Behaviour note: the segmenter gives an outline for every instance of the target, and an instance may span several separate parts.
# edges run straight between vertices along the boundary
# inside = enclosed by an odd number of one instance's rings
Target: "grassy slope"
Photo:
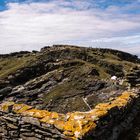
[[[35,61],[35,56],[29,55],[28,56],[18,57],[20,58],[12,57],[4,58],[0,58],[0,79],[3,78],[4,78],[11,74],[16,72],[17,70],[27,66],[30,65],[31,61]]]
[[[42,59],[47,59],[47,53],[41,54],[35,56],[31,54],[32,55],[23,55],[23,57],[17,58],[16,57],[0,58],[0,78],[2,78],[6,77],[10,74],[15,72],[15,71],[19,69],[27,66],[32,64],[36,60],[38,60],[38,58],[44,60]],[[83,48],[79,48],[69,47],[69,51],[72,53],[68,53],[68,56],[66,52],[61,53],[61,56],[58,57],[64,56],[67,57],[71,56],[73,57],[74,55],[79,55],[79,52],[85,52],[86,57],[90,57],[95,58],[99,60],[102,60],[108,63],[113,64],[119,64],[124,66],[124,68],[126,71],[130,69],[129,68],[134,66],[137,65],[133,63],[128,61],[123,61],[115,55],[114,55],[110,53],[103,53],[94,49],[87,49],[86,47],[85,51]],[[104,72],[104,68],[103,68],[97,64],[96,64],[93,62],[88,62],[86,61],[84,62],[95,67],[99,69],[100,71]],[[84,60],[80,60],[78,61],[82,61]],[[107,76],[105,73],[103,74]],[[63,61],[65,60],[64,58]],[[74,56],[76,57],[78,56]],[[56,53],[57,55],[57,52]]]
[[[135,66],[138,65],[132,62],[122,60],[117,56],[113,54],[105,52],[105,53],[102,52],[97,49],[79,48],[69,47],[69,48],[47,51],[42,53],[38,53],[35,55],[29,54],[19,58],[14,57],[4,58],[0,58],[0,79],[6,78],[9,75],[16,72],[19,69],[21,69],[31,65],[37,61],[41,61],[46,60],[50,58],[50,56],[55,60],[60,58],[60,62],[50,62],[54,64],[60,63],[65,64],[70,66],[61,66],[57,69],[59,70],[63,70],[64,71],[64,75],[69,79],[64,82],[62,82],[51,89],[49,93],[45,94],[44,95],[43,99],[45,104],[49,104],[49,102],[54,102],[60,103],[53,111],[62,112],[58,110],[61,106],[61,102],[67,102],[65,107],[68,112],[69,108],[71,109],[69,110],[78,110],[80,107],[82,111],[83,110],[88,110],[87,106],[86,106],[81,97],[80,97],[84,92],[84,88],[92,81],[98,79],[109,79],[111,75],[107,72],[110,70],[111,71],[110,65],[114,66],[115,70],[117,70],[117,67],[120,71],[124,71],[126,72],[130,70],[130,68]],[[99,73],[99,76],[96,76],[89,74],[94,67]],[[77,62],[77,64],[73,66],[71,66],[70,62]],[[68,106],[69,104],[73,104],[73,106]],[[98,62],[97,63],[93,60],[98,60]],[[83,105],[83,109],[81,107],[81,103]],[[108,65],[101,65],[105,63]],[[118,66],[121,65],[121,68],[119,67]],[[76,95],[80,94],[80,96],[79,96]]]

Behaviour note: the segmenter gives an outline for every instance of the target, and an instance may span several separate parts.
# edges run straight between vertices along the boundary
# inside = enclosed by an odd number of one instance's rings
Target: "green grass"
[[[28,57],[23,57],[17,58],[13,57],[9,58],[4,58],[0,59],[0,79],[4,78],[11,74],[15,73],[16,71],[17,70],[21,68],[26,67],[28,65],[35,59],[34,56],[26,56]]]
[[[74,77],[74,71],[73,74],[69,75],[70,81],[65,81],[64,83],[60,84],[55,87],[46,95],[45,95],[44,99],[45,103],[47,103],[51,100],[55,101],[56,100],[60,98],[63,98],[63,96],[72,95],[70,96],[77,94],[75,93],[80,92],[81,88],[84,86],[84,82],[79,80],[80,79],[75,80],[76,77]]]
[[[36,80],[37,83],[41,82],[41,79],[46,79],[53,78],[57,81],[62,80],[60,79],[64,76],[69,79],[68,80],[60,83],[52,88],[49,92],[50,93],[46,92],[43,97],[44,105],[46,105],[50,103],[50,101],[54,102],[54,106],[57,102],[64,102],[64,104],[69,105],[65,107],[70,106],[69,110],[87,110],[87,107],[83,101],[82,97],[80,96],[83,96],[83,92],[87,92],[84,88],[89,85],[88,84],[93,82],[93,81],[98,79],[101,80],[110,79],[112,73],[110,72],[111,70],[116,73],[122,71],[126,71],[126,72],[130,70],[130,68],[136,66],[137,64],[130,62],[121,60],[115,55],[107,52],[103,53],[103,52],[97,49],[80,48],[70,47],[68,45],[67,50],[63,48],[56,50],[47,51],[42,53],[38,53],[34,55],[31,54],[27,55],[23,55],[23,57],[18,58],[14,57],[2,58],[0,60],[0,79],[5,78],[9,75],[11,74],[15,74],[16,71],[25,67],[30,66],[36,63],[40,63],[46,59],[53,68],[45,75],[40,76],[40,79]],[[95,76],[91,74],[89,74],[93,68],[97,70],[99,72],[99,76]],[[60,108],[58,107],[54,107],[56,110]],[[82,106],[85,109],[81,109],[81,104]],[[56,62],[55,59],[59,59]],[[94,102],[94,98],[92,101]],[[113,68],[110,67],[113,66]],[[32,77],[35,78],[37,77]]]

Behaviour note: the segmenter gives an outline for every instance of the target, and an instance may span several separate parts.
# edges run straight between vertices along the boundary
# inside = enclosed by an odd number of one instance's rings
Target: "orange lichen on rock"
[[[101,117],[107,115],[107,110],[103,109],[93,109],[95,110],[91,111],[91,114],[96,116],[100,118]]]
[[[33,107],[23,104],[14,104],[13,107],[13,111],[17,113],[22,113],[32,108]]]
[[[16,103],[12,102],[5,102],[0,105],[0,110],[6,112],[8,112],[11,105],[12,106]]]
[[[51,112],[49,112],[46,110],[39,110],[35,109],[31,109],[29,110],[28,110],[22,113],[23,115],[27,116],[31,116],[37,118],[41,118],[39,119],[46,117],[46,116],[50,116]]]
[[[0,106],[0,110],[6,112],[8,112],[10,107],[12,108],[12,111],[18,114],[20,114],[24,116],[28,116],[33,117],[39,119],[40,122],[45,123],[52,124],[66,136],[66,138],[75,140],[79,138],[81,138],[86,134],[87,134],[95,129],[97,125],[96,122],[98,120],[102,117],[108,115],[108,111],[113,108],[115,107],[122,108],[126,106],[131,101],[133,97],[136,97],[136,94],[129,92],[123,92],[122,95],[113,100],[108,103],[101,103],[95,106],[96,107],[92,110],[87,112],[75,112],[64,114],[62,114],[54,112],[50,112],[46,110],[42,110],[34,109],[30,106],[23,104],[16,104],[13,102],[6,102],[1,104]]]
[[[116,106],[120,108],[126,106],[129,102],[131,99],[131,98],[136,96],[136,94],[128,92],[123,92],[121,96],[117,97],[116,99],[111,102],[111,103],[107,108],[108,110],[114,107],[116,107]]]
[[[57,120],[54,125],[55,125],[56,128],[60,130],[64,130],[64,128],[66,125],[65,121],[59,120]]]

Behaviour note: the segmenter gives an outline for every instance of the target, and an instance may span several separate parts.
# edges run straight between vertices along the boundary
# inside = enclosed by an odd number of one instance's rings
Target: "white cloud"
[[[139,55],[140,57],[140,35],[135,35],[131,36],[127,36],[107,38],[102,38],[94,40],[92,40],[92,41],[94,45],[94,47],[99,47],[110,48],[117,49],[131,53],[136,54],[134,55]]]
[[[106,41],[100,41],[103,47],[108,47],[119,48],[123,45],[128,46],[128,51],[130,50],[130,46],[138,46],[139,42],[132,42],[134,40],[140,40],[140,36],[133,35],[137,38],[133,38],[131,34],[138,34],[140,30],[140,15],[134,15],[131,19],[128,14],[120,14],[120,12],[117,13],[116,10],[109,8],[105,10],[101,10],[96,8],[89,9],[87,8],[91,5],[87,2],[83,1],[78,1],[71,3],[61,0],[62,2],[58,3],[58,1],[54,1],[47,3],[36,3],[24,4],[12,3],[8,4],[9,9],[0,13],[0,53],[6,53],[14,51],[39,49],[44,46],[48,45],[57,44],[72,44],[90,46],[96,46],[97,43],[92,40],[101,40],[107,38]],[[115,42],[113,39],[117,36],[129,36],[125,38],[121,37],[115,38]],[[132,43],[127,44],[127,41]],[[86,5],[86,8],[83,7]],[[108,39],[108,43],[106,42]]]

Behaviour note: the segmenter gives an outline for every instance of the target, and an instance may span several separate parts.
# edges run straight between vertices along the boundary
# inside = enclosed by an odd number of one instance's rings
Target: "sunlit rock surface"
[[[115,123],[115,117],[117,118],[123,111],[124,115],[122,118],[123,120],[126,116],[125,115],[129,106],[132,107],[132,103],[135,98],[138,98],[138,95],[134,93],[130,92],[123,92],[122,95],[111,101],[106,103],[101,103],[97,105],[91,110],[87,112],[71,112],[66,114],[62,114],[54,112],[50,112],[46,110],[41,110],[35,109],[30,106],[23,104],[17,104],[13,102],[5,102],[0,105],[0,110],[2,114],[1,113],[0,121],[4,120],[5,123],[7,119],[4,113],[14,114],[16,115],[20,115],[20,119],[18,123],[19,124],[15,126],[15,130],[19,133],[19,138],[22,133],[21,130],[22,125],[29,124],[33,126],[39,126],[41,130],[41,128],[43,124],[50,125],[50,129],[52,129],[52,131],[56,129],[57,130],[56,135],[61,138],[68,139],[75,139],[73,140],[85,138],[92,136],[96,138],[96,134],[99,130],[100,132],[101,123],[108,121],[114,121]],[[13,129],[14,128],[10,128],[11,127],[9,123],[5,125],[9,126],[9,131]],[[110,120],[105,120],[106,117],[109,117]],[[44,134],[42,132],[41,136],[45,138]],[[117,113],[114,117],[112,112]],[[9,135],[9,137],[13,137],[15,135]],[[33,132],[36,130],[30,130]],[[53,135],[50,132],[50,136]],[[21,122],[22,120],[22,124],[20,124]],[[9,117],[7,118],[10,118],[10,114]],[[115,124],[111,124],[114,125],[115,127]],[[55,135],[55,130],[54,133]]]
[[[21,138],[26,140],[58,139],[78,139],[115,140],[124,130],[132,128],[132,122],[139,111],[138,112],[139,106],[140,68],[140,59],[134,55],[116,50],[95,48],[81,47],[66,45],[55,45],[50,47],[49,46],[42,48],[39,52],[35,51],[31,52],[20,52],[2,55],[0,55],[0,99],[1,103],[0,122],[1,122],[0,129],[1,139],[11,139],[18,140]],[[116,76],[116,81],[110,78]]]

